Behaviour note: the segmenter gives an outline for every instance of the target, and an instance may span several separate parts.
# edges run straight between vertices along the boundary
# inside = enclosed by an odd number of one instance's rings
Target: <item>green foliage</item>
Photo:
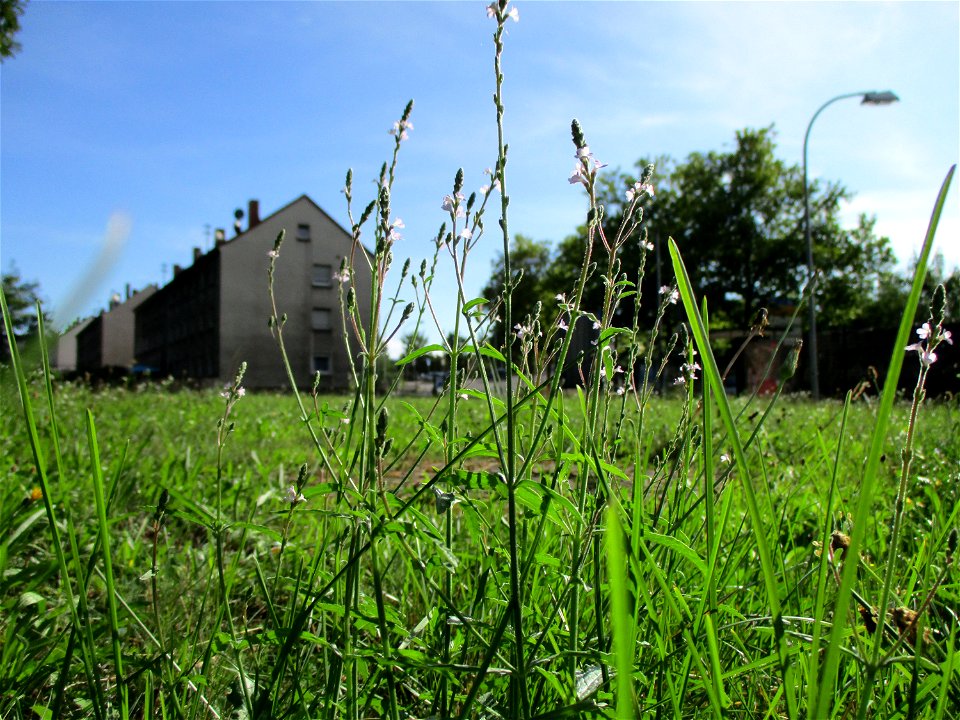
[[[20,29],[20,17],[25,9],[27,0],[0,0],[0,63],[13,56],[22,48],[15,38]]]
[[[657,311],[655,300],[659,287],[673,281],[665,243],[672,236],[686,259],[691,282],[707,300],[714,316],[714,327],[748,328],[758,309],[797,304],[807,272],[802,168],[776,157],[775,131],[771,128],[738,130],[732,150],[693,153],[680,163],[664,157],[654,161],[655,198],[644,197],[640,204],[644,229],[627,238],[618,271],[634,283],[640,275],[643,243],[653,245],[640,286],[641,316],[651,324]],[[862,215],[854,228],[844,228],[840,221],[841,202],[850,198],[850,192],[837,183],[810,185],[811,218],[815,260],[820,273],[819,315],[825,327],[844,324],[874,313],[875,303],[887,303],[893,286],[903,281],[894,273],[895,260],[888,239],[875,235],[875,219]],[[583,226],[561,242],[546,264],[535,295],[517,302],[523,313],[532,312],[532,302],[564,291],[572,285],[583,262],[587,228]],[[612,241],[630,205],[624,195],[651,163],[643,159],[637,163],[638,175],[614,171],[602,176],[597,185],[597,203],[603,207],[603,235]],[[595,309],[603,297],[603,283],[599,272],[591,278],[585,290],[585,305]],[[629,316],[633,300],[627,300],[622,311]],[[599,234],[592,239],[595,246],[602,244]],[[893,292],[901,306],[905,296]]]
[[[2,273],[2,285],[3,293],[6,298],[10,314],[13,336],[19,345],[36,337],[38,325],[37,304],[41,299],[38,283],[24,280],[16,267],[11,265],[8,271]],[[6,326],[4,325],[0,342],[0,362],[7,361],[9,357]]]

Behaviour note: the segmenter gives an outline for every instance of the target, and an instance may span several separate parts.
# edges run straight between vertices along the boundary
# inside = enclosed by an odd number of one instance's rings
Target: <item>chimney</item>
[[[194,247],[193,250],[193,260],[195,264],[202,255],[202,250],[198,247]]]
[[[128,282],[125,286],[125,299],[128,300],[131,298],[131,286]]]
[[[217,228],[214,233],[215,241],[215,245],[218,246],[222,244],[226,241],[225,230],[222,228]]]
[[[176,277],[178,276],[182,269],[180,265],[174,263],[173,268],[173,276]]]
[[[255,199],[250,199],[248,205],[248,230],[253,228],[260,224],[259,209],[259,201]]]

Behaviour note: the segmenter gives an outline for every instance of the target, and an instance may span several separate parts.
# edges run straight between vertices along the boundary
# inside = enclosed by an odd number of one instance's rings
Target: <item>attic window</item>
[[[302,242],[310,242],[310,224],[298,224],[297,228],[296,239]]]

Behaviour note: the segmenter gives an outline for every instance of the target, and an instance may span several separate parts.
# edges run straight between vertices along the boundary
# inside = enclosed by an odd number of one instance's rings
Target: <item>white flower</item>
[[[582,164],[577,163],[567,181],[571,184],[581,183],[582,184],[587,185],[587,179],[584,173]]]
[[[487,18],[495,18],[497,13],[498,7],[497,0],[492,1],[486,8]]]
[[[953,345],[952,335],[951,331],[947,330],[942,331],[941,339],[947,342],[948,344]]]
[[[625,194],[628,201],[633,201],[636,196],[646,194],[653,198],[655,193],[652,184],[639,182],[635,182],[633,187],[627,190]]]
[[[721,462],[728,463],[730,462],[730,458],[728,454],[725,453],[720,455],[720,458]]]
[[[275,248],[267,252],[268,257],[275,259],[279,257],[279,253]]]
[[[555,296],[556,300],[562,303],[566,302],[565,294],[564,293],[560,293]]]
[[[667,301],[672,304],[676,304],[679,299],[679,293],[677,289],[665,285],[660,288],[659,293],[662,295],[668,295]]]
[[[393,128],[388,131],[391,136],[399,136],[400,141],[408,140],[408,130],[413,130],[413,124],[408,121],[393,122]]]
[[[652,251],[655,249],[653,244],[648,241],[642,243],[643,248],[648,251]]]
[[[515,6],[507,13],[507,17],[511,19],[515,22],[519,22],[519,15],[518,10]]]
[[[601,325],[600,322],[595,320],[593,323],[592,328],[595,329],[600,329]]]
[[[471,229],[467,227],[464,227],[459,234],[459,237],[465,240],[469,240],[473,238],[473,233]]]
[[[335,273],[331,276],[333,280],[342,284],[349,282],[350,278],[350,273],[349,268],[344,268],[341,272]]]
[[[558,321],[558,329],[564,332],[568,331],[568,324],[562,319],[564,318],[560,318]]]
[[[306,502],[305,496],[297,491],[297,489],[294,485],[290,485],[287,489],[283,500],[291,505],[295,505],[301,502]]]
[[[514,329],[518,338],[522,338],[528,331],[525,327],[518,323],[514,327]]]
[[[454,195],[445,195],[441,207],[444,211],[454,213],[456,217],[461,217],[465,214],[461,204],[464,199],[463,193],[457,193]]]
[[[921,340],[927,339],[931,336],[932,332],[931,328],[929,323],[924,323],[920,328],[916,330],[916,333]]]
[[[242,386],[236,389],[237,398],[238,397],[244,397],[246,390]]]
[[[621,396],[625,394],[625,389],[623,386],[619,386],[615,391],[618,396]]]

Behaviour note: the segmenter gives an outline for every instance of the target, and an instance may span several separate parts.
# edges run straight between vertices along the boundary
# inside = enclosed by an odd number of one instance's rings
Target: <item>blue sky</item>
[[[493,25],[480,2],[55,2],[31,0],[22,19],[21,53],[0,68],[0,260],[5,271],[13,262],[25,278],[37,280],[59,323],[99,310],[114,292],[169,280],[173,263],[190,264],[192,247],[211,247],[213,227],[232,227],[233,211],[257,197],[264,217],[305,192],[344,225],[348,224],[341,189],[346,168],[353,168],[358,205],[373,197],[373,180],[392,147],[388,129],[412,97],[414,130],[402,150],[392,207],[406,224],[397,259],[428,257],[457,168],[464,167],[468,192],[481,186],[497,152],[493,94]],[[779,155],[799,165],[806,125],[820,104],[840,93],[892,89],[902,102],[886,107],[866,107],[851,99],[832,105],[816,120],[809,146],[810,176],[840,181],[857,194],[846,210],[851,223],[858,212],[873,213],[904,264],[920,245],[939,184],[960,153],[960,22],[957,2],[709,2],[519,2],[520,23],[510,25],[504,59],[511,231],[557,242],[583,221],[582,189],[566,182],[574,161],[568,123],[579,117],[595,155],[613,167],[630,168],[638,158],[730,148],[737,129],[776,125]],[[471,260],[467,290],[474,296],[489,277],[491,260],[502,245],[491,221]],[[950,266],[960,264],[960,205],[955,181],[937,241]],[[437,306],[448,307],[454,285],[445,266],[435,291]]]

